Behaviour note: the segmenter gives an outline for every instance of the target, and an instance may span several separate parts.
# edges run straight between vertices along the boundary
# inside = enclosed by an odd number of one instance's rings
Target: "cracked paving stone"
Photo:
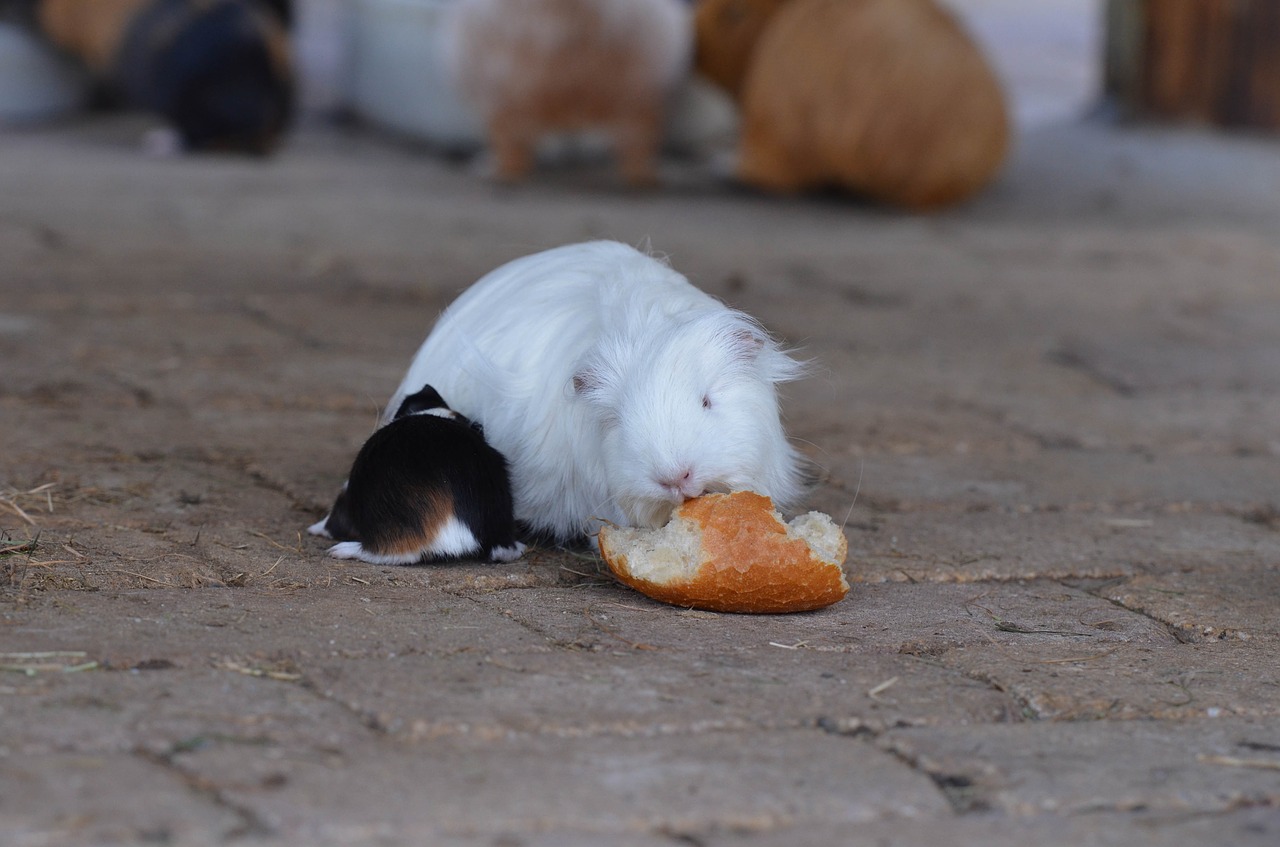
[[[813,613],[782,615],[737,615],[683,610],[653,601],[625,587],[615,586],[588,591],[576,588],[533,592],[502,592],[475,598],[478,604],[513,617],[559,643],[610,648],[635,644],[667,649],[712,650],[798,649],[821,652],[889,652],[931,656],[959,646],[1070,642],[1099,643],[1122,642],[1168,644],[1176,641],[1163,624],[1082,590],[1047,581],[981,583],[855,583],[845,600]]]
[[[1229,514],[1114,514],[1056,509],[1049,511],[912,512],[880,514],[875,531],[846,530],[850,541],[846,570],[851,581],[876,582],[894,581],[971,582],[987,580],[1117,578],[1174,566],[1203,566],[1225,557],[1254,562],[1273,561],[1280,557],[1280,534],[1262,529]]]
[[[43,673],[8,681],[0,694],[0,718],[6,726],[22,726],[23,732],[0,740],[0,755],[9,762],[56,754],[108,755],[125,752],[142,752],[161,758],[178,751],[220,745],[241,751],[263,751],[268,756],[284,750],[321,759],[339,755],[346,747],[367,741],[374,736],[357,716],[292,680],[292,665],[245,659],[224,659],[222,666],[187,669],[159,667],[129,672]]]
[[[991,398],[992,403],[1016,431],[1039,433],[1049,446],[1132,451],[1136,456],[1191,454],[1243,457],[1276,456],[1274,421],[1280,418],[1280,397],[1224,388],[1131,396],[1104,394],[1091,397],[1089,401],[1069,405],[1029,403],[1014,397]],[[1237,500],[1239,493],[1234,491],[1228,498]],[[1229,463],[1216,462],[1220,469]]]
[[[140,662],[164,660],[180,667],[203,667],[224,657],[280,659],[304,664],[318,658],[405,655],[423,651],[446,653],[474,650],[546,650],[548,640],[497,611],[487,610],[466,599],[417,586],[355,585],[293,591],[261,591],[254,589],[221,589],[204,592],[153,590],[121,592],[79,592],[60,595],[56,600],[0,609],[0,619],[4,624],[7,651],[76,650],[115,669],[130,669]],[[97,626],[105,615],[113,615],[114,627],[105,631]]]
[[[1183,516],[1199,507],[1227,508],[1270,501],[1276,493],[1274,464],[1246,455],[1202,455],[1113,449],[1036,450],[1028,455],[988,456],[950,450],[938,454],[838,459],[831,463],[831,473],[846,482],[861,480],[856,507],[865,497],[867,505],[886,504],[899,511],[1012,511],[1043,510],[1082,511],[1089,507],[1103,518],[1125,516],[1108,514],[1108,510],[1130,510],[1137,504],[1147,513],[1138,516],[1157,519],[1170,507]]]
[[[72,752],[0,757],[0,842],[9,845],[53,845],[158,844],[193,845],[222,842],[246,834],[245,816],[194,790],[179,775],[140,756],[127,753],[99,754]],[[146,796],[146,803],[137,803],[138,796]]]
[[[1195,844],[1222,844],[1237,847],[1272,847],[1280,836],[1280,809],[1248,806],[1240,809],[1194,816],[1184,814],[1094,813],[1075,815],[1047,815],[1032,819],[985,814],[925,818],[911,821],[873,822],[852,827],[816,826],[801,825],[769,832],[751,833],[750,847],[884,847],[888,845],[982,845],[986,847],[1082,847],[1184,847]],[[711,847],[727,847],[744,843],[740,834],[727,830],[690,834],[689,842]],[[551,847],[555,841],[536,838],[522,843],[524,847]]]
[[[1168,625],[1182,639],[1190,642],[1263,640],[1273,644],[1280,635],[1280,617],[1277,613],[1276,597],[1280,597],[1280,565],[1272,558],[1268,564],[1221,561],[1203,567],[1178,569],[1170,572],[1138,575],[1102,588],[1099,593],[1121,606],[1138,611]]]
[[[939,661],[951,668],[992,684],[1024,704],[1029,717],[1056,720],[1124,720],[1143,719],[1176,720],[1198,717],[1252,716],[1274,718],[1280,716],[1280,658],[1267,645],[1249,643],[1223,643],[1156,645],[1099,643],[1088,641],[1071,644],[1028,644],[961,648],[942,655]]]
[[[1241,332],[1241,322],[1255,323],[1253,329],[1267,331],[1265,313],[1222,315],[1220,309],[1212,309],[1197,320],[1193,338],[1185,327],[1147,325],[1133,328],[1121,338],[1102,336],[1089,340],[1075,339],[1064,345],[1058,355],[1065,365],[1078,368],[1109,384],[1126,386],[1131,393],[1213,388],[1240,390],[1246,387],[1264,392],[1280,390],[1280,348],[1253,343],[1257,336]],[[1269,309],[1272,318],[1276,317],[1276,308]]]
[[[940,785],[962,793],[962,804],[1018,816],[1136,811],[1192,814],[1223,813],[1247,806],[1280,807],[1280,728],[1274,720],[1206,719],[1176,721],[1128,721],[1028,722],[1005,726],[939,727],[891,730],[880,737],[878,744],[931,775]]]
[[[457,736],[493,739],[521,735],[574,738],[595,736],[666,737],[714,729],[779,729],[820,726],[838,734],[853,734],[920,722],[977,723],[1016,719],[1021,711],[1010,698],[991,687],[912,656],[843,654],[767,648],[753,652],[637,650],[620,646],[617,650],[405,656],[383,662],[323,660],[308,664],[308,677],[319,691],[403,740],[414,741]]]
[[[718,827],[751,833],[801,822],[853,825],[884,818],[904,819],[949,813],[949,803],[929,777],[856,738],[834,738],[816,730],[766,733],[702,732],[665,738],[524,738],[494,742],[442,738],[408,748],[390,744],[354,750],[341,763],[256,759],[216,746],[176,757],[176,763],[249,810],[281,837],[323,842],[340,839],[345,829],[382,827],[409,843],[429,843],[432,835],[566,830],[597,834],[698,831]],[[242,790],[236,786],[257,783],[264,774],[282,773],[281,788],[270,792]]]

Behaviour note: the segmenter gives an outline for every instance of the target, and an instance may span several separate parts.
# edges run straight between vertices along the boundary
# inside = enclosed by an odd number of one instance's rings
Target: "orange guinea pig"
[[[533,167],[537,142],[549,134],[604,129],[613,142],[625,179],[635,185],[655,181],[654,159],[662,137],[667,97],[688,72],[692,49],[692,30],[689,11],[681,0],[457,0],[445,32],[445,61],[464,99],[475,109],[486,128],[496,161],[497,177],[508,180],[522,179]]]
[[[963,200],[985,186],[998,172],[1009,146],[1009,122],[1001,87],[982,53],[954,18],[931,0],[703,0],[696,17],[698,68],[738,97],[743,122],[737,175],[745,182],[765,189],[788,192],[828,186],[841,187],[885,203],[916,210],[936,209]]]

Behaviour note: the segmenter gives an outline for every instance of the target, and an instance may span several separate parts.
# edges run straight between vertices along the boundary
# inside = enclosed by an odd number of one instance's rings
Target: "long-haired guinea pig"
[[[376,564],[405,564],[477,555],[492,561],[513,561],[523,554],[525,546],[516,540],[510,485],[505,458],[487,443],[479,427],[447,406],[439,394],[429,384],[400,402],[393,420],[377,430],[360,449],[347,480],[328,516],[308,529],[310,533],[339,540],[328,552],[338,558],[354,558]]]
[[[799,377],[802,369],[753,319],[702,292],[665,263],[618,242],[600,241],[569,245],[517,259],[485,275],[446,309],[420,348],[391,404],[428,381],[448,394],[461,412],[483,423],[488,439],[511,463],[516,519],[537,531],[565,541],[592,533],[603,521],[632,526],[661,526],[677,503],[705,492],[749,489],[772,497],[783,510],[796,504],[806,485],[801,458],[783,433],[776,384]]]
[[[692,47],[690,10],[679,0],[456,0],[445,31],[445,63],[464,100],[471,105],[486,128],[498,178],[515,181],[527,175],[534,165],[537,142],[550,134],[602,129],[612,140],[624,179],[636,185],[655,181],[654,159],[662,137],[667,98],[689,69]]]
[[[276,147],[291,118],[294,99],[294,80],[286,27],[293,14],[290,0],[41,0],[40,25],[51,41],[79,58],[129,105],[159,113],[178,131],[184,150],[214,150],[266,154]]]
[[[921,211],[959,202],[987,184],[998,171],[1008,149],[1009,121],[1000,85],[982,53],[952,15],[930,0],[703,0],[696,12],[697,66],[738,97],[743,117],[737,176],[745,182],[765,189],[788,192],[820,187],[839,187],[887,203]]]

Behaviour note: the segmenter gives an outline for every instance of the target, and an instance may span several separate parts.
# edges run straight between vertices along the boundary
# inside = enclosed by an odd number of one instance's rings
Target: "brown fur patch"
[[[420,522],[416,528],[397,529],[391,532],[372,535],[362,542],[367,551],[381,555],[409,555],[424,551],[434,543],[445,523],[453,513],[453,501],[450,491],[424,487],[412,492],[411,500],[419,510]]]
[[[128,25],[140,8],[151,0],[41,0],[39,8],[39,23],[42,30],[54,44],[80,59],[95,73],[109,72]]]
[[[770,19],[788,0],[701,0],[696,9],[695,17],[696,69],[735,97],[739,96],[753,50]]]

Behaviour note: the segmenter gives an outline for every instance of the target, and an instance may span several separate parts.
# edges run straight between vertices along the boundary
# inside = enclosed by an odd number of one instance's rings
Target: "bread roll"
[[[724,612],[777,613],[816,610],[841,600],[850,590],[842,569],[848,546],[842,531],[826,515],[813,511],[784,524],[769,498],[746,490],[728,494],[710,494],[683,503],[666,526],[656,530],[606,526],[599,532],[599,546],[606,563],[620,581],[652,598],[679,606]]]

